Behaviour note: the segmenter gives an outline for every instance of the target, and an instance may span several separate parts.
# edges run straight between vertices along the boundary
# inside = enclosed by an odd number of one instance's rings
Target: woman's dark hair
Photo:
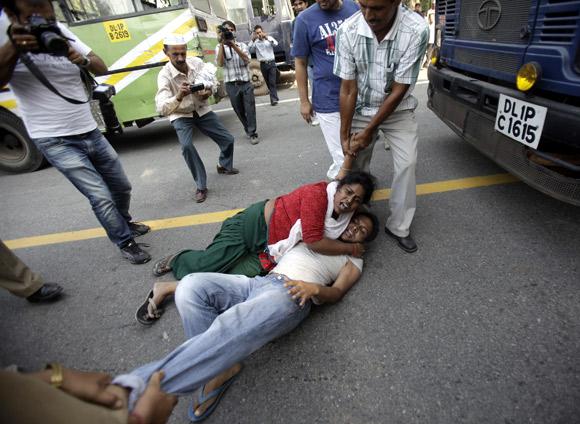
[[[366,236],[365,242],[372,242],[377,236],[379,232],[379,228],[380,224],[378,219],[376,215],[365,209],[358,209],[353,216],[353,218],[359,216],[365,216],[369,218],[372,222],[372,231]]]
[[[368,204],[372,196],[375,186],[374,178],[370,174],[363,172],[356,171],[350,173],[340,180],[338,180],[338,184],[337,189],[347,184],[359,184],[364,188],[365,194],[363,200],[363,204]]]
[[[263,29],[261,25],[255,25],[254,29],[252,30],[255,31],[258,29],[264,30]]]
[[[231,26],[235,31],[236,29],[236,25],[231,21],[227,20],[223,22],[222,25],[223,26],[227,25]]]

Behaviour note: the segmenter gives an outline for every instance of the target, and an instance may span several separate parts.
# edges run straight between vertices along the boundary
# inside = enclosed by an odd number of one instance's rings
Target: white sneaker
[[[316,115],[317,114],[314,114],[311,119],[310,125],[313,126],[319,126],[320,124],[318,119]]]

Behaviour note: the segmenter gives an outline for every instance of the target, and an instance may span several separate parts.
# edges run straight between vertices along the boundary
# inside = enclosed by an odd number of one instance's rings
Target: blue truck
[[[435,46],[429,69],[428,106],[437,116],[466,141],[524,182],[550,196],[575,205],[580,205],[580,0],[438,0],[436,7],[436,33]]]

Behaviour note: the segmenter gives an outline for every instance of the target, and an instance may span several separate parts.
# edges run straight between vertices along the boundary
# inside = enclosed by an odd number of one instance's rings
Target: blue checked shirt
[[[244,62],[235,50],[226,45],[224,48],[224,53],[223,76],[225,82],[246,81],[250,81],[249,67]],[[248,47],[243,42],[236,42],[241,51],[250,57],[250,53]],[[220,44],[218,43],[215,50],[216,66],[220,47]]]
[[[344,80],[357,80],[358,94],[355,112],[365,116],[374,116],[390,93],[393,81],[410,86],[396,110],[414,110],[418,103],[412,94],[424,57],[428,42],[429,32],[426,22],[416,13],[399,5],[394,24],[389,32],[380,43],[366,22],[361,12],[357,12],[339,27],[336,38],[336,52],[333,73]]]

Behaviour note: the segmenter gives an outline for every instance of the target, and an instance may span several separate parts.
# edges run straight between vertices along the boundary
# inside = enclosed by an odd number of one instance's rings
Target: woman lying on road
[[[312,251],[327,255],[350,255],[361,258],[365,247],[360,243],[346,243],[338,239],[348,224],[355,210],[361,205],[369,202],[375,186],[370,174],[355,171],[339,181],[329,183],[323,182],[303,186],[292,192],[274,199],[256,203],[223,222],[220,231],[206,250],[185,250],[162,259],[154,265],[153,274],[159,276],[171,271],[177,280],[193,272],[214,272],[244,275],[250,277],[267,273],[286,251],[302,240]],[[156,283],[144,303],[137,311],[136,318],[142,324],[149,325],[159,318],[162,311],[159,307],[166,297],[174,293],[178,282]]]
[[[195,422],[203,420],[212,413],[225,391],[231,384],[241,369],[240,361],[268,342],[291,331],[309,314],[312,303],[338,302],[360,278],[363,263],[362,259],[344,255],[329,256],[313,252],[305,243],[299,243],[285,254],[269,275],[250,278],[245,276],[213,273],[195,273],[184,277],[177,288],[175,299],[184,327],[186,341],[163,359],[143,366],[127,374],[116,377],[112,383],[131,389],[130,406],[139,399],[151,375],[160,370],[164,372],[161,389],[170,394],[189,394],[201,387],[188,412],[189,418]],[[352,219],[340,237],[341,241],[347,243],[360,243],[372,241],[378,233],[378,222],[375,216],[367,212],[359,212]]]

